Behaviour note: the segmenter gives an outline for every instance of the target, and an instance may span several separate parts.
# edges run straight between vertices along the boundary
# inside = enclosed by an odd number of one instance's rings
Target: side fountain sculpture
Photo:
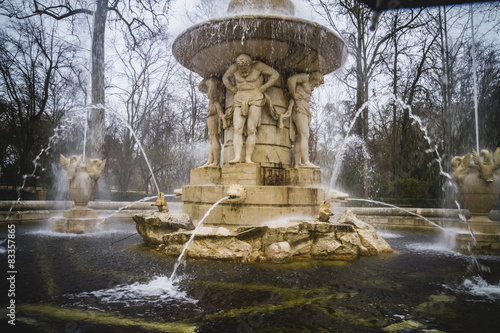
[[[168,213],[169,211],[168,205],[165,199],[165,196],[163,192],[161,192],[158,194],[158,198],[156,202],[151,205],[157,207],[159,212],[164,212]]]
[[[343,40],[334,32],[318,24],[294,17],[294,4],[289,0],[232,0],[228,7],[228,17],[208,21],[189,28],[176,39],[173,46],[173,54],[182,65],[203,78],[199,89],[208,96],[207,124],[210,134],[210,148],[208,162],[202,167],[191,170],[190,184],[182,188],[183,210],[198,227],[193,231],[164,232],[160,235],[144,237],[144,241],[159,245],[160,252],[170,255],[186,254],[185,257],[249,262],[256,261],[285,261],[301,258],[336,259],[352,259],[362,255],[373,255],[393,251],[380,237],[366,237],[366,230],[360,233],[362,223],[349,213],[339,219],[342,223],[330,223],[320,169],[309,161],[308,150],[309,127],[312,116],[309,104],[313,89],[323,83],[323,76],[339,68],[345,60],[347,49]],[[220,142],[217,138],[220,130],[223,149],[223,165],[219,166]],[[292,147],[295,139],[295,161],[292,161]],[[138,230],[143,223],[135,216]],[[321,220],[314,221],[319,211]],[[373,227],[370,232],[377,234]],[[186,248],[187,240],[192,240]]]
[[[73,155],[69,159],[61,154],[60,159],[62,166],[67,173],[68,185],[68,192],[70,197],[74,202],[75,207],[68,211],[63,212],[63,217],[54,219],[51,228],[56,232],[81,234],[107,230],[107,225],[104,219],[98,219],[98,212],[88,208],[88,203],[94,196],[96,192],[100,176],[106,164],[106,160],[93,159],[85,158],[85,164],[82,166],[82,156]]]
[[[477,254],[500,254],[500,225],[489,218],[490,212],[497,203],[500,196],[500,148],[497,148],[493,155],[493,160],[488,150],[482,150],[479,155],[475,150],[463,156],[457,156],[453,158],[451,163],[454,169],[453,177],[458,186],[460,196],[465,206],[469,211],[471,216],[463,226],[463,229],[469,229],[473,232],[462,232],[457,235],[457,250],[464,253],[471,251]]]

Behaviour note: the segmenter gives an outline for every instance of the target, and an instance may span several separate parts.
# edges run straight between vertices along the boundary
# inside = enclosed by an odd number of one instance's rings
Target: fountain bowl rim
[[[300,18],[290,16],[286,16],[259,14],[251,14],[249,15],[236,15],[220,17],[201,22],[189,27],[180,33],[175,39],[172,45],[172,51],[174,56],[179,63],[186,68],[196,72],[203,77],[210,77],[224,74],[219,72],[215,73],[200,73],[191,62],[192,55],[210,46],[218,45],[214,42],[207,44],[207,40],[200,41],[196,38],[193,38],[193,34],[199,31],[208,30],[211,25],[214,25],[239,21],[270,20],[278,20],[308,28],[313,29],[326,41],[321,45],[317,44],[317,47],[329,45],[331,47],[332,42],[340,51],[340,59],[338,63],[327,59],[325,68],[321,69],[322,74],[326,75],[342,67],[348,54],[348,49],[347,45],[340,35],[336,32],[327,27],[315,22]],[[218,43],[241,40],[243,36],[236,38],[230,38],[217,36]],[[284,42],[300,44],[297,38],[290,38]],[[305,37],[302,39],[307,43],[313,43],[318,41],[313,38],[309,39]],[[326,52],[318,51],[319,55],[332,56]],[[318,70],[318,69],[305,70],[307,72],[312,72]],[[304,70],[297,70],[294,72],[300,72]],[[185,52],[190,54],[186,57]],[[187,42],[191,39],[191,43]],[[195,40],[195,45],[192,44]]]

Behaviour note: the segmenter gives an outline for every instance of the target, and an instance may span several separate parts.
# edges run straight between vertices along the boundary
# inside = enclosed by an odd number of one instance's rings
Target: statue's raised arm
[[[278,81],[279,77],[279,73],[271,67],[261,62],[257,61],[258,62],[255,62],[254,68],[258,71],[259,71],[264,75],[269,76],[266,83],[262,85],[259,89],[263,94],[268,88],[272,86]]]

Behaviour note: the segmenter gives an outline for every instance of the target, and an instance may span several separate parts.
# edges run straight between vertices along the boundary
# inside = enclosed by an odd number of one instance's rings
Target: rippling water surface
[[[37,332],[321,332],[361,332],[400,331],[423,332],[435,330],[446,332],[492,332],[497,330],[497,318],[500,311],[500,260],[496,257],[482,256],[477,259],[488,270],[482,271],[470,270],[470,258],[447,250],[439,241],[439,234],[383,230],[381,234],[398,253],[379,257],[364,257],[354,261],[317,261],[286,264],[240,264],[221,262],[188,260],[173,282],[169,278],[177,258],[164,256],[142,245],[141,237],[136,235],[120,241],[135,232],[134,224],[112,224],[109,231],[92,235],[67,235],[54,233],[42,226],[18,226],[16,230],[17,253],[16,300],[16,327],[9,326],[5,315],[0,320],[2,331]],[[6,232],[4,228],[0,234],[0,257],[6,262],[5,244]],[[6,308],[7,296],[2,294],[2,308]],[[2,290],[7,290],[8,286],[4,277]]]

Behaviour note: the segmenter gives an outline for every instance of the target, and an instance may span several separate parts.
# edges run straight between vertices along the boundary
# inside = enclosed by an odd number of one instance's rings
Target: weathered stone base
[[[76,206],[76,207],[70,210],[66,211],[63,212],[63,217],[71,219],[80,219],[84,218],[89,219],[94,219],[98,218],[98,212],[86,207],[78,206]]]
[[[55,232],[66,233],[82,234],[99,232],[108,230],[108,224],[106,220],[97,218],[61,218],[55,218],[51,226],[51,230]]]
[[[498,223],[489,219],[487,214],[474,214],[467,222],[468,224],[462,222],[460,225],[461,232],[457,233],[455,237],[455,251],[468,255],[472,253],[474,254],[487,255],[500,255],[500,223]],[[469,231],[469,225],[473,232],[476,241],[475,243]]]
[[[63,212],[63,217],[54,219],[51,226],[52,231],[56,232],[65,233],[83,234],[104,231],[108,230],[108,224],[106,220],[98,218],[98,212],[83,206],[76,206],[76,207],[68,211]]]
[[[324,200],[323,188],[288,186],[258,186],[244,185],[247,195],[244,203],[238,204],[223,202],[214,209],[205,221],[205,224],[238,225],[251,225],[292,216],[299,217],[313,217],[317,215],[320,203]],[[196,225],[212,205],[226,195],[229,185],[209,185],[205,186],[183,186],[183,212],[189,215]]]
[[[319,259],[328,260],[351,260],[363,256],[372,256],[393,252],[390,246],[379,236],[374,227],[357,219],[349,210],[339,219],[340,223],[335,224],[322,222],[298,220],[283,221],[272,225],[233,226],[208,225],[201,227],[186,251],[186,258],[220,260],[224,260],[240,262],[285,262],[293,260]],[[163,236],[163,243],[157,248],[161,252],[168,255],[178,256],[191,236],[192,231],[177,231]]]
[[[190,230],[194,229],[194,225],[192,224],[191,220],[187,214],[179,213],[154,212],[152,213],[133,215],[133,219],[136,224],[136,228],[138,232],[143,238],[146,243],[157,245],[161,244],[163,241],[163,236],[167,235],[167,234],[181,230]]]
[[[472,254],[470,253],[481,255],[493,255],[500,256],[500,234],[494,234],[474,233],[477,243],[475,244],[470,233],[462,232],[456,235],[455,242],[455,251],[467,255]]]
[[[213,168],[199,168],[191,171],[191,180],[189,186],[184,186],[182,192],[183,212],[189,215],[196,225],[212,205],[225,196],[230,186],[236,184],[244,186],[246,190],[247,196],[244,202],[239,204],[224,202],[216,207],[205,222],[205,224],[244,225],[252,225],[263,222],[288,217],[316,217],[320,205],[324,198],[324,193],[321,182],[321,171],[317,169],[294,169],[262,167],[258,164],[244,163],[224,164],[221,169]]]
[[[473,214],[470,219],[467,220],[468,225],[465,223],[461,223],[461,228],[468,231],[468,226],[469,224],[474,233],[491,234],[495,234],[500,235],[500,224],[490,219],[489,218],[488,214]]]

